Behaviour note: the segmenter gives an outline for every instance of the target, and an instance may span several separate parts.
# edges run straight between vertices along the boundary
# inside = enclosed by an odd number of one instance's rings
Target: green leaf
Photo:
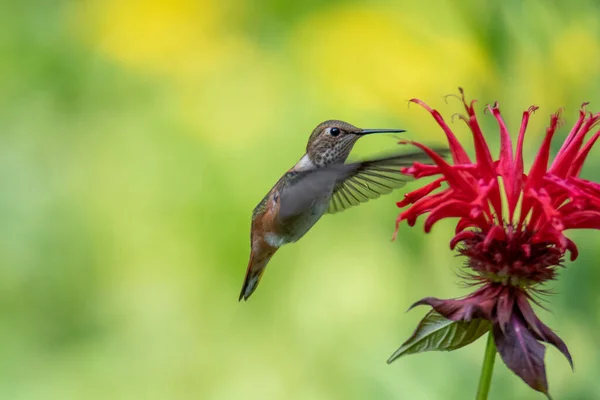
[[[454,321],[447,319],[433,310],[422,319],[414,332],[388,360],[388,364],[392,362],[401,356],[429,351],[452,351],[458,349],[475,341],[490,329],[491,325],[489,321],[481,319],[474,319],[470,321]]]

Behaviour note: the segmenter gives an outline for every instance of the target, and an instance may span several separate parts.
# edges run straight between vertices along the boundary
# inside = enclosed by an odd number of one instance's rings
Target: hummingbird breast
[[[287,243],[296,242],[306,234],[323,215],[327,210],[331,194],[332,193],[327,193],[320,198],[316,198],[307,210],[300,214],[280,221],[280,237]]]
[[[263,214],[257,215],[255,227],[257,231],[262,232],[265,242],[270,246],[278,248],[285,244],[296,242],[306,234],[322,216],[327,210],[331,196],[331,192],[322,195],[312,201],[310,206],[297,215],[281,218],[278,211],[279,207],[277,194],[273,194],[271,201],[272,207],[268,207]]]
[[[297,172],[290,171],[284,175],[255,209],[253,216],[253,242],[260,237],[270,246],[277,248],[285,244],[295,242],[302,238],[327,211],[334,187],[333,181],[330,187],[326,187],[312,198],[307,205],[292,213],[280,214],[282,193],[294,186],[294,179],[299,176]],[[285,201],[294,201],[287,196]]]

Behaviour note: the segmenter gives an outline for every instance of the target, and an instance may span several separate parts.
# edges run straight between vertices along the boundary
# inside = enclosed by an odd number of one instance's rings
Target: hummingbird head
[[[321,167],[326,165],[345,162],[353,146],[359,138],[367,134],[382,133],[404,132],[404,130],[395,129],[364,129],[358,128],[346,122],[338,120],[329,120],[321,123],[314,129],[308,141],[306,153],[312,163],[317,166]]]

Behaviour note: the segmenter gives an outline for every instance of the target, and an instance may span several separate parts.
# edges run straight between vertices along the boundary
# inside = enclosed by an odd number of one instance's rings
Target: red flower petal
[[[564,229],[600,229],[600,211],[578,211],[570,214],[564,217],[563,221],[564,225]]]
[[[521,187],[522,169],[518,172],[517,166],[513,160],[512,148],[512,144],[508,130],[501,116],[497,103],[492,107],[487,106],[496,119],[500,129],[500,135],[501,143],[498,168],[498,174],[503,178],[509,209],[509,221],[512,221],[515,209],[520,195]]]
[[[402,167],[400,170],[403,174],[410,175],[418,179],[419,178],[427,177],[428,176],[439,175],[441,172],[440,168],[436,165],[423,164],[418,162],[414,162],[414,164],[410,167]]]
[[[477,162],[484,177],[490,177],[495,176],[495,170],[493,161],[489,149],[479,126],[473,106],[475,102],[475,99],[469,104],[467,104],[462,88],[459,88],[462,102],[469,118],[466,121],[471,130],[473,137]]]
[[[519,131],[516,149],[515,161],[515,171],[519,179],[521,179],[524,172],[523,161],[523,146],[525,133],[527,128],[530,116],[538,110],[538,106],[531,106],[528,110],[523,113],[521,124]]]
[[[563,143],[558,153],[556,158],[562,157],[564,153],[576,135],[579,131],[582,125],[586,115],[585,107],[590,103],[586,103],[588,102],[582,104],[579,114],[579,117],[572,129]]]
[[[409,193],[405,194],[405,198],[401,201],[397,202],[397,206],[401,208],[414,203],[418,200],[426,196],[436,189],[440,187],[442,182],[446,179],[443,178],[439,178],[427,185],[419,189]]]
[[[567,176],[573,176],[577,177],[580,173],[583,165],[586,159],[597,140],[600,136],[600,130],[593,135],[593,136],[586,144],[583,148],[577,155],[575,159],[571,164]]]
[[[453,250],[456,246],[459,243],[468,239],[472,239],[476,237],[475,233],[471,231],[463,231],[454,236],[452,240],[450,242],[450,249]]]
[[[445,191],[431,195],[427,197],[423,197],[415,202],[411,207],[400,214],[396,222],[400,222],[403,220],[407,220],[409,226],[414,226],[415,223],[418,216],[432,210],[452,196],[452,190],[445,190]]]
[[[550,126],[547,130],[545,138],[530,170],[524,189],[524,195],[522,205],[521,217],[519,221],[521,225],[533,206],[533,201],[535,200],[531,195],[535,190],[541,186],[543,177],[547,169],[550,152],[550,146],[552,138],[557,128],[559,119],[559,112],[551,116],[551,122]],[[533,214],[529,223],[530,227],[536,224],[536,219],[540,214],[539,212]]]
[[[493,225],[490,229],[486,235],[485,239],[482,244],[483,250],[487,251],[489,247],[492,242],[506,239],[506,233],[503,227],[497,225]]]
[[[470,186],[463,176],[459,172],[454,170],[447,162],[434,151],[428,147],[416,142],[412,141],[410,142],[406,142],[414,145],[424,151],[437,165],[447,181],[450,187],[460,192],[470,193],[474,193],[474,188]]]
[[[451,200],[437,206],[436,208],[431,211],[425,222],[424,228],[425,232],[429,232],[434,224],[438,221],[445,218],[454,217],[470,218],[475,221],[478,221],[478,225],[486,225],[487,223],[482,215],[474,215],[473,210],[469,203],[457,200]]]
[[[457,224],[456,228],[455,229],[455,233],[461,232],[462,231],[470,227],[478,227],[478,224],[474,221],[469,218],[461,218]]]
[[[412,99],[409,101],[420,105],[428,111],[434,118],[445,133],[447,137],[451,153],[452,153],[453,161],[456,164],[467,164],[471,163],[470,159],[462,146],[452,131],[448,126],[441,116],[437,110],[433,110],[425,103],[418,99]]]
[[[569,135],[569,139],[563,147],[555,159],[549,171],[554,174],[561,177],[566,177],[572,163],[579,151],[587,134],[600,120],[600,113],[598,114],[592,115],[584,121],[578,132],[573,135]]]

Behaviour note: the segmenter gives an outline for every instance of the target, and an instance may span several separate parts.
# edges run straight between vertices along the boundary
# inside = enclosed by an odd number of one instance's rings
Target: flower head
[[[424,226],[427,233],[437,221],[446,218],[458,218],[455,235],[450,241],[450,247],[466,258],[465,277],[478,288],[465,298],[446,300],[430,297],[418,301],[415,305],[428,305],[444,317],[453,321],[488,320],[490,324],[497,349],[506,365],[534,389],[548,393],[544,362],[545,343],[555,345],[573,365],[571,356],[564,342],[536,316],[531,303],[539,304],[539,295],[545,292],[540,285],[555,278],[567,251],[573,261],[577,256],[577,246],[563,234],[568,229],[600,228],[600,185],[580,178],[581,169],[600,132],[587,136],[600,121],[600,114],[586,113],[584,103],[577,121],[549,166],[551,141],[561,122],[560,111],[551,116],[549,126],[529,172],[525,174],[523,159],[523,142],[529,119],[538,107],[531,107],[523,114],[515,148],[503,119],[497,103],[487,107],[498,123],[500,136],[500,151],[497,160],[493,157],[480,128],[474,109],[474,101],[468,104],[460,90],[466,116],[459,116],[469,127],[474,140],[475,160],[471,159],[440,114],[418,99],[410,100],[425,108],[435,119],[447,137],[453,163],[449,163],[425,145],[412,142],[432,157],[434,166],[417,163],[401,172],[415,177],[438,176],[433,182],[408,194],[397,205],[402,208],[408,206],[398,217],[397,224],[405,220],[412,226],[420,215],[427,214]],[[441,188],[444,181],[448,187]]]

